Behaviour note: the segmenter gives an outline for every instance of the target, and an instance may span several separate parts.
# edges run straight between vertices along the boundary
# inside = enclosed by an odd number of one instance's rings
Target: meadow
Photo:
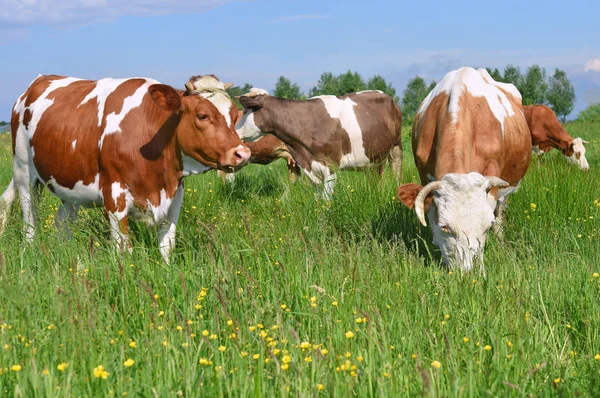
[[[0,397],[140,396],[480,396],[600,396],[600,125],[571,123],[567,128],[571,134],[588,140],[589,172],[570,166],[558,151],[533,159],[521,188],[509,201],[503,241],[490,234],[485,255],[486,276],[477,271],[465,274],[442,267],[428,229],[420,226],[415,215],[395,200],[397,185],[388,167],[381,180],[376,173],[340,172],[334,198],[329,204],[318,199],[307,177],[290,184],[283,160],[267,166],[249,166],[238,174],[234,186],[225,186],[214,172],[185,179],[186,194],[171,265],[162,263],[154,230],[139,224],[133,226],[133,255],[115,253],[100,209],[81,211],[72,240],[60,240],[53,223],[59,202],[46,190],[40,203],[38,233],[32,246],[25,245],[18,201],[13,207],[5,234],[0,239]],[[10,136],[0,136],[0,187],[3,191],[11,177]],[[404,135],[404,182],[418,181],[406,128]]]

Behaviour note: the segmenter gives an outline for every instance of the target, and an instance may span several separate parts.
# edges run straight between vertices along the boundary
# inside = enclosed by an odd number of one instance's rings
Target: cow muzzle
[[[219,168],[221,168],[226,171],[231,171],[236,170],[248,164],[250,158],[251,152],[249,148],[240,144],[239,146],[233,148],[226,152],[224,156]]]

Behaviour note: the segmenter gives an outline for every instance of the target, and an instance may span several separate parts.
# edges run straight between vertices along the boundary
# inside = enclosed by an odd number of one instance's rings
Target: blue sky
[[[600,101],[600,1],[508,1],[499,2],[441,1],[269,0],[172,0],[3,0],[0,6],[0,120],[8,120],[13,103],[38,74],[56,74],[87,78],[146,76],[181,88],[190,75],[213,73],[222,79],[240,85],[248,82],[271,91],[278,76],[285,75],[306,91],[316,83],[323,71],[341,73],[349,69],[358,71],[364,78],[379,74],[391,81],[400,95],[409,79],[415,75],[438,80],[448,71],[464,65],[497,67],[502,70],[508,62],[524,68],[537,63],[551,73],[557,67],[565,70],[575,87],[577,97],[576,108],[571,117],[590,103]]]

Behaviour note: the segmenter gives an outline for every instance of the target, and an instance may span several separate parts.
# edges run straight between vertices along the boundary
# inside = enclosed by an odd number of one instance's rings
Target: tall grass
[[[265,166],[250,166],[240,172],[234,186],[224,186],[214,173],[186,179],[186,194],[171,266],[161,262],[155,231],[139,224],[133,227],[134,255],[113,252],[106,223],[99,209],[85,210],[73,226],[74,238],[61,241],[52,223],[59,202],[47,192],[42,197],[37,236],[32,246],[25,245],[18,202],[14,207],[0,245],[0,396],[200,396],[413,395],[448,396],[597,395],[600,390],[600,230],[600,126],[572,124],[568,131],[589,140],[588,159],[592,169],[587,173],[567,164],[559,152],[533,159],[521,189],[510,198],[504,241],[490,236],[486,250],[486,279],[479,272],[464,274],[441,267],[429,232],[394,197],[396,185],[388,169],[382,179],[371,173],[340,173],[333,202],[321,202],[306,178],[291,185],[283,162]],[[0,187],[6,187],[11,177],[10,136],[0,136]],[[408,141],[405,142],[404,182],[418,181]]]

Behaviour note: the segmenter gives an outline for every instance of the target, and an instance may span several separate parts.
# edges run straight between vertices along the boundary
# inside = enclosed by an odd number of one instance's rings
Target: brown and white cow
[[[534,153],[541,155],[549,151],[553,148],[560,150],[569,162],[576,164],[583,170],[589,170],[589,165],[585,156],[586,149],[583,144],[588,144],[588,142],[579,138],[572,138],[559,122],[554,112],[548,107],[544,105],[529,105],[524,107],[524,113],[530,130],[533,149]]]
[[[67,218],[72,221],[76,218],[79,206],[103,206],[117,246],[121,249],[128,248],[128,217],[159,225],[160,252],[167,263],[175,241],[175,230],[183,199],[182,177],[205,172],[213,168],[229,171],[245,166],[251,153],[242,143],[235,130],[238,114],[235,104],[225,91],[228,86],[212,75],[192,77],[186,85],[186,91],[178,90],[150,78],[104,79],[96,81],[51,75],[38,77],[18,99],[12,111],[13,179],[2,197],[0,220],[3,226],[16,189],[21,199],[27,241],[33,241],[35,229],[36,186],[45,185],[63,202],[57,217],[57,227],[66,227]]]
[[[266,90],[254,88],[248,93],[238,98],[244,109],[244,113],[236,128],[243,141],[254,141],[269,133],[274,135],[286,144],[298,165],[314,184],[324,184],[324,197],[329,198],[333,192],[336,176],[331,170],[331,165],[341,169],[360,169],[376,165],[382,167],[389,159],[398,180],[401,176],[402,160],[401,133],[401,110],[391,97],[379,91],[366,91],[348,94],[338,97],[330,95],[317,96],[307,100],[290,100],[270,96]]]
[[[483,253],[488,230],[496,223],[499,233],[508,194],[516,191],[527,170],[531,154],[531,141],[526,121],[522,110],[521,95],[512,84],[499,83],[493,80],[486,70],[464,67],[447,74],[429,94],[420,106],[413,125],[412,145],[414,158],[423,186],[415,183],[402,185],[398,189],[398,198],[410,208],[414,208],[421,223],[426,226],[425,215],[427,211],[434,242],[440,248],[445,264],[471,270],[477,260],[483,270]]]

